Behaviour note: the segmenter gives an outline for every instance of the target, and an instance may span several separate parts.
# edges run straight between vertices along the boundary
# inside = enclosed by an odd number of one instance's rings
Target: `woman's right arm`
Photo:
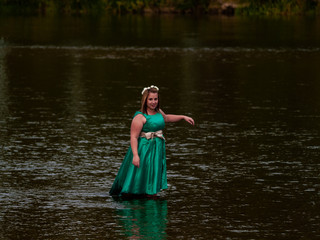
[[[138,154],[138,139],[139,137],[143,126],[146,121],[145,117],[143,115],[139,114],[132,120],[131,126],[130,137],[130,142],[133,155],[133,159],[132,163],[137,167],[141,166],[140,165],[140,158]]]

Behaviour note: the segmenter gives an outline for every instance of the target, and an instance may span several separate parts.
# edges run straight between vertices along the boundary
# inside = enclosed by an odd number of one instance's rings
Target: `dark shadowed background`
[[[258,18],[234,17],[149,16],[128,15],[124,16],[89,17],[0,17],[0,235],[1,239],[164,239],[320,239],[319,223],[320,115],[320,19],[306,17]],[[158,200],[138,200],[126,201],[110,198],[108,192],[129,145],[130,121],[139,104],[142,88],[153,84],[160,88],[162,109],[167,113],[185,114],[195,118],[196,126],[191,128],[187,123],[167,124],[165,132],[167,148],[168,189],[160,193]]]

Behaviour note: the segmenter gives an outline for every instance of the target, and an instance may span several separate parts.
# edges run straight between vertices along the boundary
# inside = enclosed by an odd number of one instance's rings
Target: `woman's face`
[[[149,93],[149,94],[147,98],[147,108],[151,110],[155,110],[155,109],[158,105],[158,93],[151,93],[153,92]]]

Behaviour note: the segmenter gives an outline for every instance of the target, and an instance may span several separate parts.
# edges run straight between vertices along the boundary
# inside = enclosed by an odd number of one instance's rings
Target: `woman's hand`
[[[185,116],[184,115],[184,120],[192,125],[194,125],[194,121],[191,117]]]
[[[137,156],[133,156],[133,160],[132,161],[133,165],[139,168],[140,164],[140,158],[137,154]]]

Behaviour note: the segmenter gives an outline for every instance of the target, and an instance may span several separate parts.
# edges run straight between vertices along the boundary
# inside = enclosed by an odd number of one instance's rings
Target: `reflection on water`
[[[5,46],[4,40],[0,39],[0,101],[4,103],[6,103],[8,102],[7,95],[7,83],[8,85],[6,71],[7,66],[6,61],[6,57],[8,49]],[[6,104],[1,104],[0,107],[0,121],[4,121],[3,120],[8,113],[7,111],[8,109],[6,108],[8,108]]]
[[[121,201],[117,202],[122,206],[116,209],[115,218],[119,225],[123,227],[123,231],[125,235],[130,239],[166,239],[167,235],[166,233],[167,215],[167,200],[155,200],[137,199],[135,200],[131,200]]]
[[[319,239],[319,202],[320,96],[319,71],[320,53],[318,20],[302,21],[295,25],[296,19],[250,21],[246,19],[227,18],[219,19],[147,18],[117,18],[114,23],[77,18],[66,19],[30,18],[0,19],[0,226],[0,239],[147,239],[152,235],[161,239],[191,238],[198,239]],[[139,107],[139,94],[142,88],[152,84],[160,86],[162,109],[168,113],[188,114],[196,119],[196,127],[190,128],[185,123],[167,124],[165,131],[167,142],[168,189],[160,193],[160,200],[135,199],[131,201],[113,200],[108,193],[129,144],[130,122],[134,113]]]

